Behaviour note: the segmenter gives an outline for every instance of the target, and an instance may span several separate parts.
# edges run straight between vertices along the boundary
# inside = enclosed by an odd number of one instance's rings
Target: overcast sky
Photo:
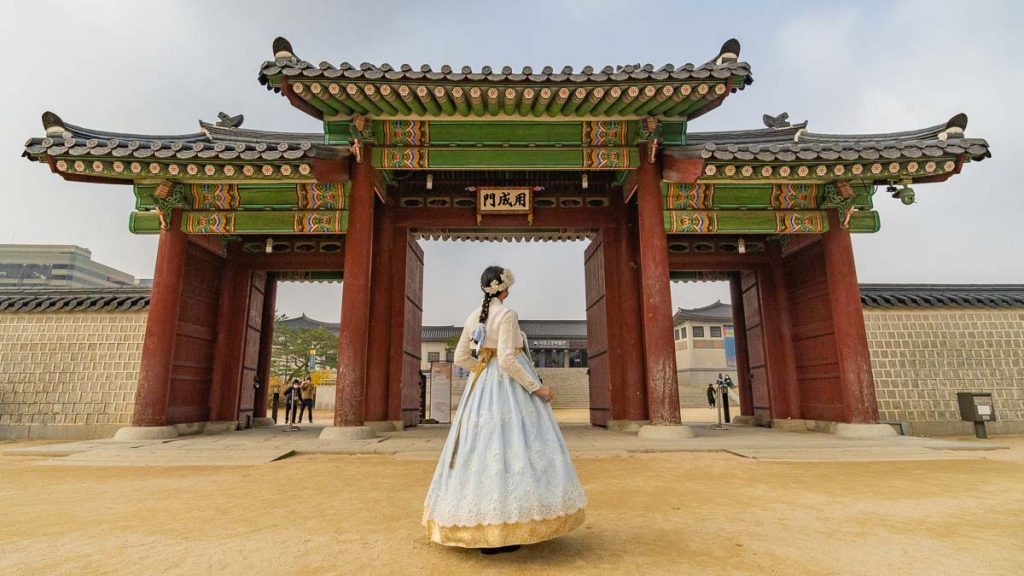
[[[92,249],[94,259],[142,278],[152,277],[157,238],[129,234],[127,227],[134,200],[129,187],[66,182],[19,157],[25,138],[43,134],[39,114],[50,109],[71,123],[104,130],[170,134],[196,131],[198,119],[214,120],[218,111],[245,114],[247,128],[318,131],[321,125],[257,83],[258,64],[270,57],[273,37],[287,36],[299,56],[311,61],[431,64],[553,67],[637,63],[701,63],[713,57],[724,40],[736,36],[743,45],[741,59],[751,62],[755,83],[691,125],[691,131],[760,127],[762,113],[788,111],[792,121],[809,120],[811,131],[846,133],[895,131],[937,125],[961,110],[971,116],[967,136],[988,138],[995,158],[969,166],[950,182],[916,187],[918,203],[907,208],[880,191],[875,200],[883,221],[881,233],[854,237],[861,282],[946,283],[1024,283],[1024,260],[1019,255],[1024,196],[1016,179],[1024,154],[1020,106],[1024,85],[1021,3],[1012,1],[818,2],[627,2],[606,0],[486,2],[325,2],[235,1],[120,2],[104,1],[6,3],[0,25],[0,47],[8,72],[0,87],[0,168],[4,177],[0,210],[0,242],[77,244]],[[424,324],[457,324],[477,302],[479,271],[493,262],[514,269],[519,279],[512,302],[523,318],[584,318],[582,243],[428,243],[426,249]],[[339,312],[340,285],[286,285],[279,299],[280,312],[333,320]],[[723,284],[675,284],[672,297],[676,306],[699,307],[729,295]]]

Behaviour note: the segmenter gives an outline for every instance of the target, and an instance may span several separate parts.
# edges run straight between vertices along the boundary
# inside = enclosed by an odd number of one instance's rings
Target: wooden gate
[[[761,425],[770,425],[772,416],[769,382],[768,357],[765,344],[765,336],[758,276],[755,271],[743,271],[740,277],[748,354],[749,376],[739,374],[740,378],[748,377],[752,399],[754,416]]]
[[[604,244],[603,237],[599,234],[591,242],[584,254],[585,273],[587,334],[588,340],[588,366],[590,397],[590,420],[593,425],[607,426],[610,412],[610,380],[609,345],[607,327],[607,312]]]
[[[401,393],[402,421],[404,426],[416,426],[420,412],[421,348],[423,277],[424,258],[422,249],[411,235],[407,238],[405,261],[406,269],[404,293],[405,297],[403,339]]]
[[[251,426],[254,413],[255,401],[255,386],[260,356],[261,333],[262,329],[264,296],[267,274],[262,271],[256,271],[249,274],[248,306],[245,321],[245,331],[241,373],[239,385],[239,396],[238,419],[241,426],[246,428]]]

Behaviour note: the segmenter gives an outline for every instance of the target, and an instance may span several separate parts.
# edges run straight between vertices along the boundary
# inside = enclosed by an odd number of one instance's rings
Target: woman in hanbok
[[[536,543],[564,535],[580,526],[584,520],[586,499],[551,407],[552,389],[543,385],[529,357],[527,343],[519,324],[517,313],[504,305],[514,280],[511,271],[494,265],[485,270],[480,281],[484,301],[467,319],[453,358],[456,364],[471,371],[425,501],[423,520],[431,540],[442,545],[481,549],[484,554],[512,552],[524,544]]]

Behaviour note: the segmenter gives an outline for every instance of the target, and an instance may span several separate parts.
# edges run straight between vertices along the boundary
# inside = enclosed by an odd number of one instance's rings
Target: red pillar
[[[681,424],[679,408],[678,381],[673,335],[667,239],[664,224],[664,210],[660,184],[660,172],[658,164],[647,159],[648,151],[646,147],[641,148],[642,161],[638,169],[637,189],[640,267],[642,272],[640,284],[642,297],[644,349],[647,389],[648,411],[652,425],[666,425]]]
[[[643,313],[640,302],[639,259],[636,206],[624,204],[623,195],[614,195],[613,202],[619,211],[620,221],[614,244],[605,246],[605,251],[616,253],[617,269],[606,276],[606,281],[617,285],[615,301],[609,300],[608,314],[610,323],[612,314],[617,315],[619,334],[615,336],[621,341],[620,357],[623,368],[618,375],[622,380],[612,382],[612,409],[611,418],[615,420],[638,421],[648,420],[645,362],[643,340]],[[609,325],[609,339],[613,336]]]
[[[730,278],[730,288],[736,356],[737,385],[740,391],[740,401],[741,415],[748,416],[754,416],[753,401],[753,395],[751,387],[747,339],[746,322],[741,281],[739,273],[731,273]]]
[[[388,264],[391,269],[391,292],[384,296],[391,301],[391,314],[384,325],[390,332],[387,353],[391,359],[388,365],[387,398],[387,420],[403,420],[403,424],[410,425],[415,423],[403,415],[403,380],[406,376],[405,366],[406,362],[405,330],[406,324],[406,307],[411,305],[407,300],[407,262],[409,250],[409,231],[407,227],[392,227],[390,238],[382,238],[382,242],[389,242],[391,246],[391,258]],[[417,374],[420,367],[417,362]]]
[[[757,278],[762,325],[765,339],[765,350],[767,357],[768,381],[771,403],[771,415],[772,419],[800,418],[799,387],[797,379],[793,339],[788,300],[784,277],[781,248],[778,242],[767,242],[768,264],[757,271]]]
[[[166,418],[172,366],[182,288],[182,280],[188,239],[181,229],[181,210],[173,210],[168,228],[160,231],[158,248],[139,375],[139,381],[135,395],[135,407],[132,420],[133,426],[159,426],[167,424]]]
[[[261,327],[259,358],[257,372],[260,385],[256,392],[254,407],[254,418],[267,418],[267,408],[269,391],[271,379],[271,372],[273,348],[274,321],[276,308],[276,292],[277,282],[276,278],[271,272],[266,276]]]
[[[349,218],[345,241],[345,264],[341,321],[339,340],[338,371],[334,426],[362,426],[364,422],[365,392],[367,369],[367,358],[370,317],[371,287],[375,197],[374,189],[375,171],[369,162],[370,150],[368,145],[363,153],[366,160],[355,164],[349,200]]]
[[[390,352],[390,339],[401,335],[392,333],[391,326],[393,283],[391,261],[393,257],[392,226],[391,212],[385,205],[375,210],[374,217],[374,247],[372,263],[371,282],[373,297],[370,302],[369,340],[367,358],[365,421],[389,421],[388,412],[390,364],[392,360],[401,363],[401,357],[394,358]]]
[[[828,210],[829,230],[822,237],[835,340],[838,356],[838,362],[845,421],[853,423],[878,422],[878,414],[866,332],[849,229],[841,229],[837,210]]]

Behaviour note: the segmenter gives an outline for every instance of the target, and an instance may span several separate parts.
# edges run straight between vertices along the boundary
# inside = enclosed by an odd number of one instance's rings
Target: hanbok
[[[532,365],[516,313],[495,299],[490,306],[485,339],[477,357],[471,354],[471,335],[478,322],[479,307],[467,320],[455,354],[455,363],[471,371],[424,503],[423,522],[432,541],[445,545],[472,548],[490,548],[539,542],[561,536],[579,527],[584,521],[586,499],[549,403],[531,393],[541,386],[540,378]]]

